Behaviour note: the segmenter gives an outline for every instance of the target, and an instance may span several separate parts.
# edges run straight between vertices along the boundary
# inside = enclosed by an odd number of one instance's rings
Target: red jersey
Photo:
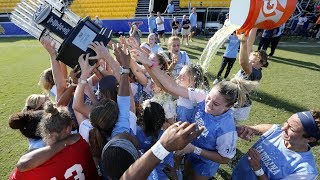
[[[66,179],[70,180],[76,179],[74,180],[95,179],[100,179],[97,172],[88,144],[84,139],[80,138],[79,141],[65,148],[49,160],[40,166],[28,171],[22,172],[19,171],[15,168],[9,178],[11,180],[21,180],[19,179],[28,180],[62,180]]]

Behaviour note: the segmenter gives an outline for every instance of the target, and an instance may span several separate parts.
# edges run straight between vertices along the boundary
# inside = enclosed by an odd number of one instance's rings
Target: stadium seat
[[[191,2],[191,6],[194,7],[229,7],[230,5],[231,0],[180,0],[180,8],[188,8],[189,2]]]
[[[11,13],[9,12],[13,11],[14,8],[20,0],[0,0],[0,13]]]
[[[137,7],[138,0],[74,0],[71,6],[71,10],[80,16],[83,17],[87,16],[94,17],[98,15],[100,19],[110,19],[115,18],[120,19],[131,18],[135,16],[135,12]]]

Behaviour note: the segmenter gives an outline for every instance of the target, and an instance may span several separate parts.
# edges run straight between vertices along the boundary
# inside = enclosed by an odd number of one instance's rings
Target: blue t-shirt
[[[156,29],[157,25],[156,24],[156,18],[154,16],[150,17],[152,16],[148,17],[148,23],[149,29],[153,29],[151,30]]]
[[[192,144],[202,149],[210,151],[215,151],[222,156],[230,159],[234,157],[236,150],[237,135],[235,122],[230,110],[219,116],[214,116],[205,112],[205,101],[201,101],[203,102],[198,103],[194,111],[194,115],[190,123],[196,122],[199,127],[204,126],[205,129],[199,137],[193,140]],[[220,164],[207,159],[201,156],[194,154],[189,154],[190,157],[197,161],[194,163],[205,163],[210,166],[211,171],[210,175],[214,175],[218,169]],[[196,169],[195,168],[196,172],[200,172],[203,170]]]
[[[224,53],[224,57],[231,58],[236,58],[238,53],[238,49],[240,45],[240,42],[236,35],[230,35],[228,40],[228,44]]]
[[[173,13],[174,11],[174,4],[168,4],[167,9],[168,14],[169,13]]]
[[[139,142],[139,146],[141,151],[144,152],[148,151],[152,146],[153,144],[152,136],[147,137],[141,127],[137,127],[137,132],[136,136]],[[173,153],[171,152],[164,160],[157,165],[155,169],[156,169],[158,176],[159,179],[168,179],[167,175],[162,171],[166,166],[166,164],[167,164],[173,167],[174,163],[173,158]],[[154,143],[160,138],[163,133],[162,129],[158,137],[155,141]]]
[[[240,77],[246,79],[244,80],[256,81],[260,81],[262,78],[262,69],[256,69],[252,67],[252,72],[249,76],[247,75],[246,74],[243,70],[239,70],[237,74],[236,73],[236,77]]]
[[[316,163],[311,150],[304,152],[298,152],[292,151],[286,148],[282,135],[282,131],[280,125],[274,125],[271,129],[261,136],[261,138],[255,143],[253,147],[257,150],[261,157],[261,167],[269,179],[316,179],[317,174]],[[248,156],[244,155],[240,160],[236,166],[233,171],[232,178],[234,180],[240,179],[253,180],[257,179],[256,176],[250,166],[248,160]]]
[[[197,13],[191,13],[189,19],[191,23],[191,26],[194,27],[197,25]]]
[[[177,117],[177,121],[187,122],[191,122],[191,120],[193,116],[194,108],[195,104],[190,100],[179,96],[179,98],[177,100],[177,106],[176,111]]]

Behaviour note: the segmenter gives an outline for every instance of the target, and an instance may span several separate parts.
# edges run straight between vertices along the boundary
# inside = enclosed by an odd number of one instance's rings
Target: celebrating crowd
[[[320,111],[313,110],[295,113],[284,122],[283,126],[275,124],[261,124],[253,126],[238,125],[238,121],[248,119],[252,104],[250,95],[262,81],[262,68],[268,66],[267,53],[263,50],[251,52],[257,29],[252,30],[249,36],[232,34],[229,38],[229,43],[216,79],[212,87],[200,66],[192,63],[187,52],[180,50],[181,43],[192,41],[196,26],[193,22],[185,17],[182,23],[182,41],[176,30],[180,25],[175,20],[172,24],[172,35],[167,41],[167,52],[156,42],[162,38],[165,42],[162,16],[158,14],[155,26],[150,26],[150,32],[146,43],[140,40],[141,33],[136,25],[132,25],[129,38],[119,37],[119,43],[110,42],[108,48],[101,42],[93,42],[88,47],[96,53],[93,57],[86,53],[79,57],[77,66],[68,73],[67,66],[58,60],[54,42],[45,36],[40,41],[50,56],[51,67],[43,71],[40,77],[39,84],[47,95],[33,94],[28,97],[22,110],[9,117],[9,126],[13,129],[18,129],[28,139],[29,150],[20,158],[9,179],[155,179],[210,179],[216,174],[220,164],[227,164],[235,157],[238,139],[250,140],[255,136],[259,136],[258,140],[240,160],[232,171],[232,179],[316,179],[318,174],[312,147],[319,145],[320,135]],[[227,81],[226,79],[236,59],[239,47],[239,61],[241,68],[236,76]],[[220,76],[227,65],[227,69],[224,79],[220,82]],[[194,8],[192,16],[196,16]]]

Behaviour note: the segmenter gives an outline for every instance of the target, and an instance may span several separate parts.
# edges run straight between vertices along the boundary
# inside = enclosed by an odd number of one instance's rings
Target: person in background
[[[129,32],[129,34],[130,36],[135,38],[139,44],[140,46],[141,44],[141,39],[140,39],[142,35],[141,31],[140,31],[135,23],[132,23],[131,28]]]
[[[303,27],[305,22],[306,23],[308,20],[307,16],[306,18],[306,13],[304,13],[299,17],[297,25],[295,29],[294,34],[298,35],[302,35],[304,30]]]
[[[227,68],[224,76],[223,81],[225,81],[229,74],[231,70],[236,59],[238,53],[238,49],[240,45],[240,42],[236,34],[236,32],[235,32],[229,36],[228,41],[227,39],[228,44],[225,51],[221,64],[220,68],[217,74],[216,78],[213,83],[214,85],[218,83],[221,75],[226,66],[227,66]]]
[[[157,28],[156,19],[154,16],[154,12],[152,12],[154,11],[150,12],[150,16],[148,18],[148,23],[149,33],[155,33],[157,32]]]
[[[164,13],[173,14],[175,9],[174,5],[172,0],[168,3],[168,4]]]
[[[156,42],[156,38],[157,40],[156,34],[152,33],[148,35],[148,42],[145,42],[140,45],[141,48],[148,51],[149,52],[150,50],[150,53],[159,53],[163,51],[163,50]]]
[[[197,15],[195,6],[192,10],[192,12],[189,17],[189,19],[191,24],[191,28],[189,38],[189,39],[192,43],[192,39],[195,33],[196,33],[197,27]]]
[[[172,36],[178,36],[179,30],[180,25],[179,22],[176,17],[174,17],[172,23],[171,22],[172,32]]]
[[[158,39],[160,40],[162,36],[163,38],[163,42],[165,42],[165,36],[164,34],[165,30],[164,21],[164,17],[162,17],[160,12],[157,12],[157,16],[156,21],[157,27]]]
[[[100,20],[98,16],[95,16],[95,20],[94,21],[98,26],[102,28],[103,27],[103,23],[102,20]]]
[[[293,114],[282,126],[274,124],[261,124],[253,126],[237,126],[238,136],[249,141],[253,135],[261,136],[253,146],[240,160],[233,170],[232,177],[233,180],[244,179],[248,180],[265,179],[301,179],[316,180],[318,175],[317,168],[314,156],[312,152],[312,147],[319,146],[320,142],[320,111],[306,111]]]
[[[285,28],[285,24],[283,24],[283,25],[279,27],[277,31],[272,37],[270,42],[270,46],[271,50],[269,54],[267,55],[269,56],[273,56],[277,47],[278,44],[281,38],[281,36]]]
[[[190,31],[191,27],[190,20],[186,18],[186,15],[183,15],[182,24],[182,28],[181,32],[182,38],[182,44],[183,44],[185,38],[186,40],[186,46],[190,45],[189,44],[188,41],[189,43],[189,39]]]

